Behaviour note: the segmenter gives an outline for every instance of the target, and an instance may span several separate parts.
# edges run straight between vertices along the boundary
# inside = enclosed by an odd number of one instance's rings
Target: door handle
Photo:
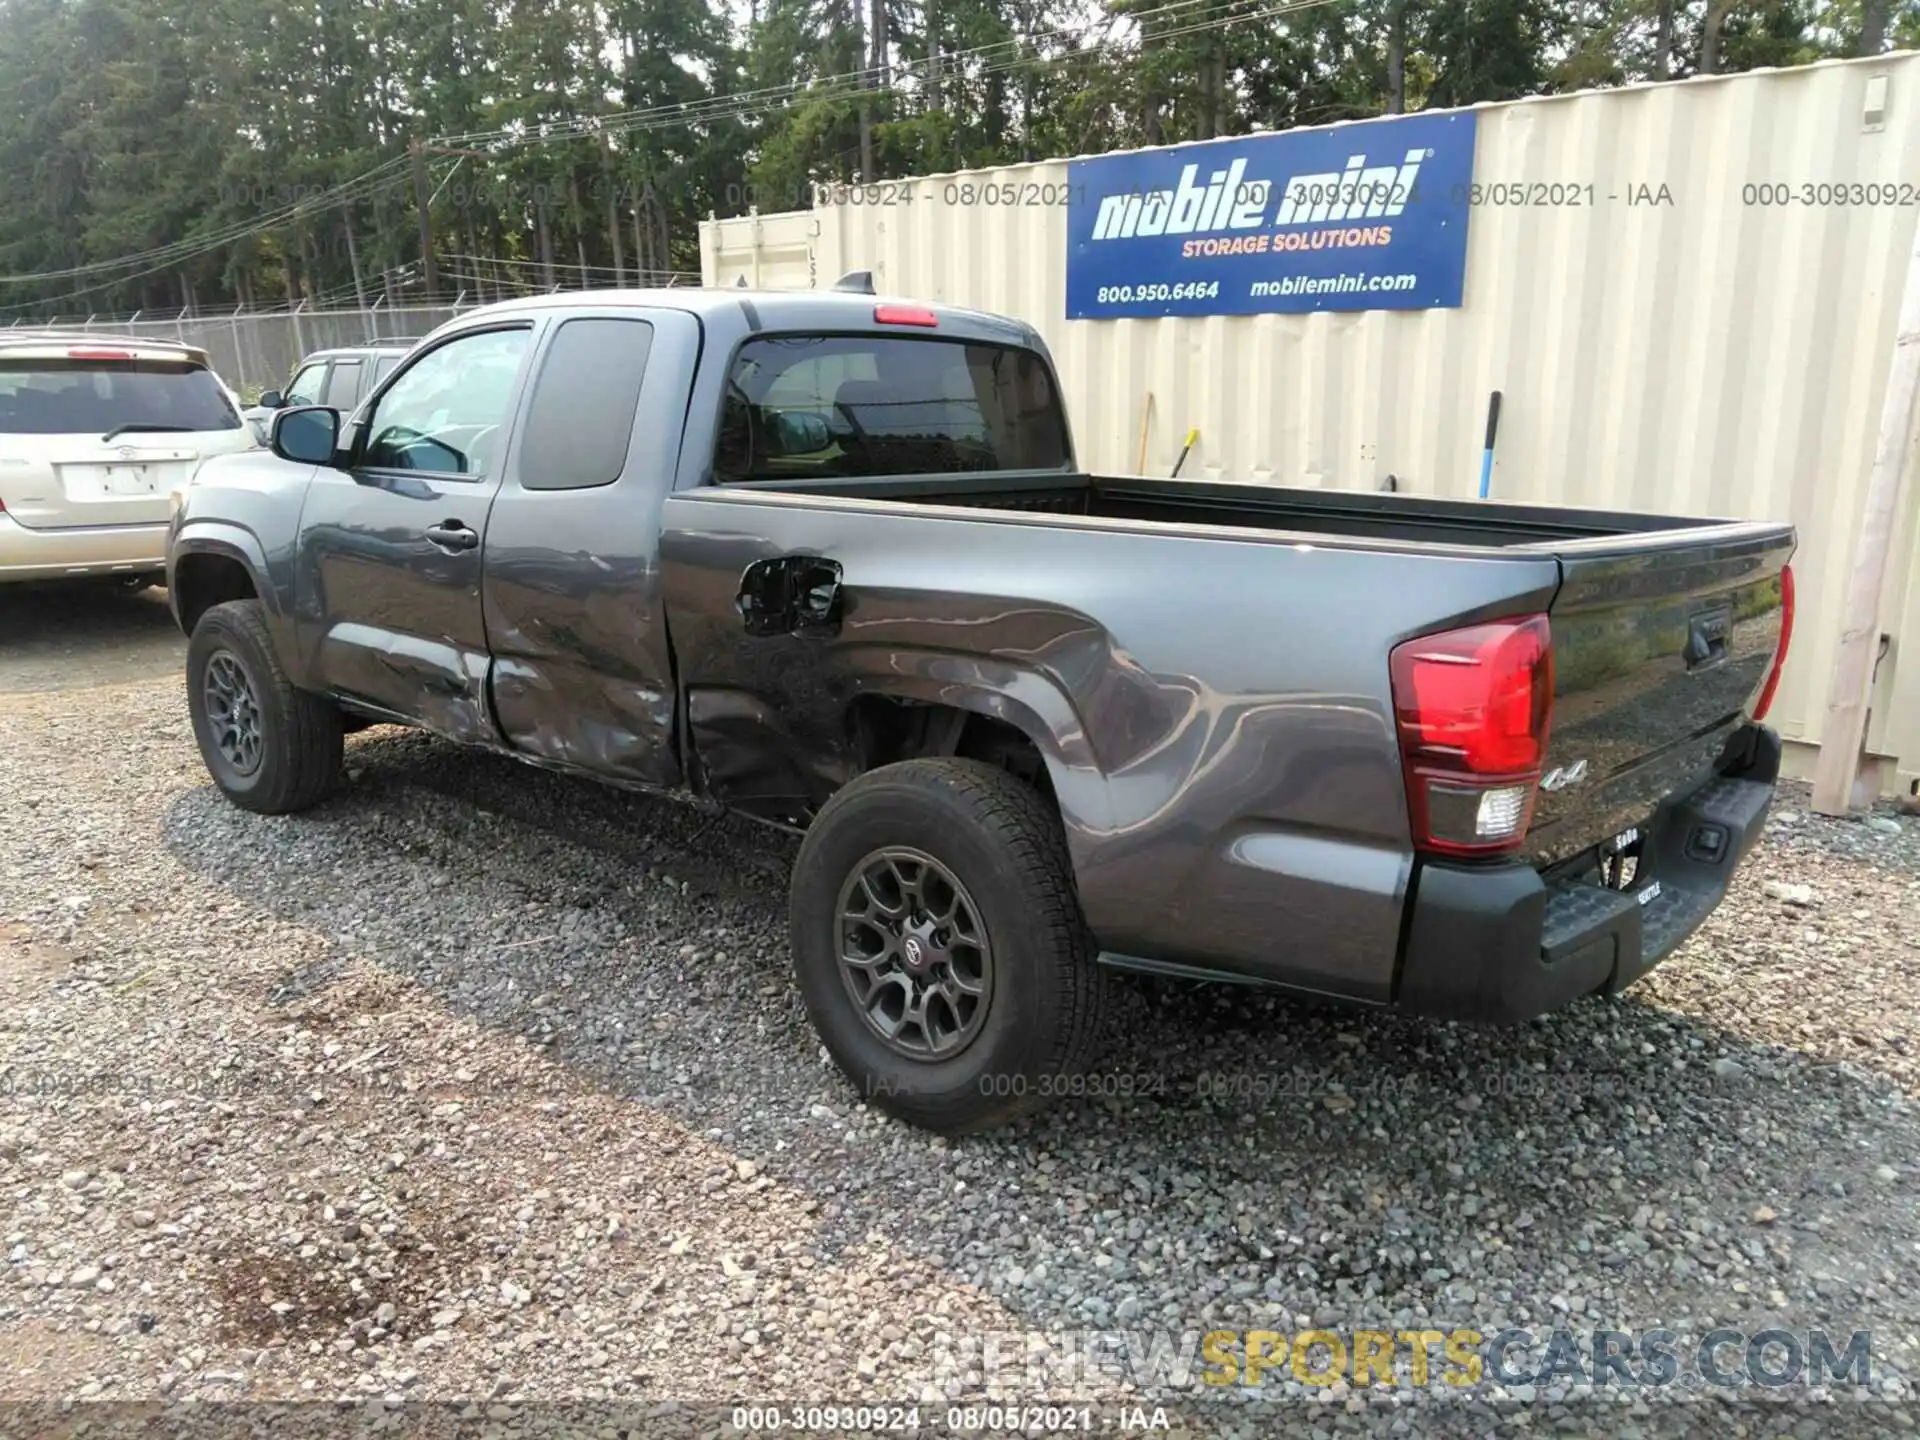
[[[735,604],[749,634],[759,636],[793,634],[805,637],[825,636],[838,632],[842,600],[840,586],[842,571],[838,563],[815,556],[793,555],[753,563],[746,568]]]
[[[436,546],[451,551],[463,551],[478,547],[480,537],[477,533],[457,520],[451,520],[426,528],[425,537]]]

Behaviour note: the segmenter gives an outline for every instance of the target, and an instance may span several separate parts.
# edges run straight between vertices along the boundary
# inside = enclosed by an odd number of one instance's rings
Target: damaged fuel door
[[[675,640],[697,786],[712,798],[762,820],[803,827],[830,795],[857,772],[859,760],[847,718],[858,687],[836,656],[849,603],[841,562],[801,550],[797,536],[758,538],[723,522],[715,534],[669,523],[664,562],[672,595],[683,597]],[[692,505],[687,518],[710,523],[728,515],[717,507]],[[782,513],[769,508],[766,518],[777,522]]]
[[[789,555],[758,561],[746,567],[734,605],[749,635],[760,637],[794,635],[803,638],[823,637],[838,633],[842,606],[842,569],[838,563],[818,556]]]

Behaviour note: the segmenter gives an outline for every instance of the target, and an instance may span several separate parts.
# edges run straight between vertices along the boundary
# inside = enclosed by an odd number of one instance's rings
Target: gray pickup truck
[[[790,889],[791,946],[801,995],[828,1050],[870,1099],[919,1125],[966,1132],[1036,1108],[1100,1053],[1112,969],[1261,984],[1440,1017],[1513,1022],[1636,980],[1702,922],[1763,825],[1781,749],[1763,724],[1792,628],[1791,526],[1091,474],[1079,470],[1048,352],[1030,326],[1000,317],[850,293],[594,292],[510,302],[463,315],[424,341],[348,418],[321,406],[278,411],[269,450],[210,461],[181,497],[167,557],[172,604],[189,641],[188,702],[207,769],[235,804],[273,814],[312,807],[337,783],[344,731],[384,722],[805,831]]]

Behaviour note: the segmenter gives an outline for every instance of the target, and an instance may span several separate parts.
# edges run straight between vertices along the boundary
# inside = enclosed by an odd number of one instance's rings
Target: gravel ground
[[[17,642],[0,607],[0,1184],[9,1262],[0,1287],[4,1395],[34,1400],[462,1399],[506,1418],[521,1401],[921,1401],[1058,1398],[1164,1404],[1201,1434],[1280,1423],[1330,1433],[1912,1433],[1920,1340],[1920,819],[1819,820],[1792,791],[1728,901],[1684,950],[1633,991],[1510,1032],[1432,1025],[1236,992],[1142,983],[1127,990],[1133,1045],[1090,1097],[989,1137],[947,1144],[868,1110],[824,1059],[786,974],[782,890],[793,845],[779,833],[549,775],[394,729],[354,737],[345,792],[304,818],[250,817],[211,790],[192,743],[171,645],[150,630],[144,599],[36,621],[72,633]],[[1081,1332],[1505,1328],[1712,1330],[1872,1331],[1872,1398],[1793,1388],[1782,1405],[1560,1384],[1354,1393],[1270,1374],[1262,1388],[1161,1387],[1147,1370],[985,1372],[979,1337],[1023,1332],[1055,1358]],[[137,637],[121,657],[113,614]]]

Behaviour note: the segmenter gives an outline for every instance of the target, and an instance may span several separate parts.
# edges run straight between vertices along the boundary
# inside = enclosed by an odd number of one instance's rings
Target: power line
[[[871,68],[849,72],[693,102],[673,102],[637,110],[539,123],[533,127],[507,127],[446,137],[435,143],[482,144],[492,142],[504,150],[595,136],[612,136],[769,115],[800,101],[874,96],[900,87],[892,82],[870,87]],[[1124,19],[1143,21],[1190,8],[1208,0],[1172,0],[1166,4],[1128,16],[1116,16],[940,55],[942,66],[1053,38],[1080,37]],[[1290,0],[1260,10],[1221,16],[1151,34],[1154,43],[1326,6],[1339,0]],[[966,77],[975,80],[1032,65],[1050,68],[1093,56],[1109,47],[1105,39],[1089,49],[1049,56],[1011,55]],[[889,74],[908,80],[929,79],[931,58],[889,66]]]
[[[1018,54],[1020,48],[1055,39],[1078,38],[1126,19],[1140,25],[1157,17],[1171,17],[1210,0],[1172,0],[1126,16],[1113,16],[888,66],[884,84],[870,88],[871,68],[731,95],[539,124],[533,133],[520,126],[441,137],[432,143],[442,146],[489,141],[505,150],[597,135],[608,137],[775,114],[802,100],[827,100],[883,93],[898,88],[893,80],[929,80],[936,58],[944,68],[1009,50],[1012,54],[965,77],[974,81],[1031,65],[1050,68],[1093,56],[1109,47],[1108,37],[1088,49],[1048,56]],[[131,272],[56,295],[0,307],[0,314],[39,308],[115,288],[250,237],[280,228],[311,212],[371,199],[407,182],[406,174],[381,175],[410,163],[402,155],[259,220],[106,261],[24,275],[0,275],[0,283],[37,283],[112,270]],[[1338,0],[1290,0],[1258,10],[1215,17],[1142,36],[1157,43],[1318,8]]]
[[[548,262],[526,258],[499,256],[478,256],[461,252],[446,253],[445,260],[472,265],[500,265],[521,268],[548,268]],[[630,273],[636,270],[637,266],[585,265],[555,260],[550,267],[557,271],[608,274]],[[647,273],[692,275],[696,272],[677,272],[665,270],[654,270]]]
[[[838,84],[844,77],[830,77],[827,81],[797,89],[782,103],[697,113],[692,116],[669,114],[650,120],[629,122],[601,131],[589,127],[569,133],[531,137],[518,143],[545,143],[599,133],[620,135],[675,128],[697,121],[723,121],[771,114],[803,101],[848,99],[881,94],[896,88],[890,85],[869,89],[856,83]],[[1215,31],[1246,23],[1278,17],[1335,3],[1340,0],[1295,0],[1289,3],[1155,32],[1150,38],[1154,43]],[[1108,46],[1104,42],[1089,49],[1053,56],[1015,56],[976,70],[968,78],[975,81],[1033,66],[1051,68],[1094,57]]]
[[[240,239],[279,227],[277,223],[261,222],[235,236],[195,243],[195,247],[185,253],[168,257],[152,265],[53,296],[0,306],[0,314],[41,307],[119,287],[146,276],[176,268],[185,261],[224,247]],[[356,199],[370,199],[406,183],[406,176],[400,175],[344,198],[341,204]],[[0,280],[19,281],[41,277],[10,277]],[[68,272],[49,272],[55,278]],[[137,257],[123,257],[122,263]]]
[[[20,283],[69,278],[108,270],[128,268],[152,259],[171,261],[197,255],[266,230],[279,228],[308,211],[329,208],[381,192],[387,185],[370,185],[375,177],[404,163],[404,157],[390,160],[316,196],[306,197],[285,209],[258,221],[236,222],[223,231],[187,238],[134,254],[57,270],[0,276],[0,283]]]
[[[890,87],[868,88],[872,66],[805,81],[795,81],[689,102],[670,102],[628,111],[537,123],[538,134],[529,134],[523,125],[440,137],[434,143],[471,144],[492,140],[511,146],[656,127],[628,123],[662,117],[675,125],[708,118],[730,118],[731,113],[771,113],[785,104],[759,105],[760,101],[785,101],[795,98],[830,98],[833,87],[845,83],[852,93],[877,94]],[[1078,35],[1125,20],[1138,21],[1212,2],[1208,0],[1167,0],[1163,4],[1126,16],[1106,16],[1090,21],[941,54],[938,58],[942,66],[1041,41]],[[903,60],[889,69],[915,79],[915,71],[933,66],[932,56],[922,60]]]

